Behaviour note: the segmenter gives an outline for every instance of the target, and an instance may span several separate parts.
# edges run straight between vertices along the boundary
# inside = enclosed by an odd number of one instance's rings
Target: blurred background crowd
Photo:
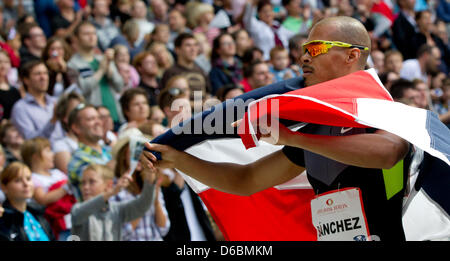
[[[450,0],[206,0],[202,1],[162,0],[3,0],[0,6],[0,204],[0,240],[66,240],[74,235],[84,240],[186,240],[224,240],[223,236],[202,201],[185,183],[183,177],[174,169],[161,169],[152,195],[137,159],[143,140],[152,139],[192,115],[195,97],[200,100],[204,109],[257,88],[302,75],[299,59],[311,26],[323,18],[333,16],[351,16],[362,22],[370,34],[372,45],[367,68],[374,68],[395,101],[436,112],[443,123],[450,127],[450,37]]]

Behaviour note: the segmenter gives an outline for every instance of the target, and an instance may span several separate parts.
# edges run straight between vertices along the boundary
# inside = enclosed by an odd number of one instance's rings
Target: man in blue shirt
[[[49,79],[48,70],[44,62],[37,60],[26,63],[22,68],[21,75],[25,88],[27,92],[24,98],[20,99],[13,107],[11,117],[12,122],[25,139],[31,139],[39,136],[47,138],[53,141],[63,137],[64,133],[60,124],[57,124],[57,119],[53,112],[56,100],[57,99],[47,94],[49,83]]]

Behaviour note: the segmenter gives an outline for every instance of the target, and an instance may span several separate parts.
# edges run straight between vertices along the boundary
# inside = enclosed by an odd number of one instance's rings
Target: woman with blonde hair
[[[31,177],[31,171],[26,165],[20,162],[13,162],[4,169],[0,176],[0,187],[6,196],[6,200],[3,204],[3,214],[0,218],[0,241],[52,241],[55,239],[51,229],[47,221],[40,213],[40,211],[27,204],[28,200],[33,196],[34,186]]]
[[[159,70],[158,77],[162,77],[163,73],[174,64],[174,59],[172,55],[165,45],[162,43],[158,42],[154,42],[146,49],[151,52],[150,53],[154,55],[158,64]]]

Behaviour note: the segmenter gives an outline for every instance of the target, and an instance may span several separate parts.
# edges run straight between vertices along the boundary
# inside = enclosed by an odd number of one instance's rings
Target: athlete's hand
[[[259,132],[261,136],[260,140],[261,140],[274,145],[288,145],[289,139],[292,135],[295,135],[295,133],[285,126],[277,121],[276,122],[272,122],[269,127],[267,123],[266,126],[260,125],[257,127]],[[231,124],[232,127],[239,127],[243,119],[239,119],[241,120],[236,121]]]
[[[144,168],[148,168],[152,170],[156,170],[156,168],[176,168],[177,161],[179,162],[184,152],[179,151],[169,146],[165,145],[150,143],[148,142],[144,144],[146,148],[152,151],[160,152],[162,160],[157,160],[156,156],[151,153],[152,152],[147,151],[143,151],[141,158],[141,163]]]

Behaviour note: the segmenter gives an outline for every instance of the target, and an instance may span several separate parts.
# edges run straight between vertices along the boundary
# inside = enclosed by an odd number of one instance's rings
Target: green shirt
[[[282,24],[284,27],[290,31],[297,33],[299,32],[302,27],[302,25],[304,22],[302,18],[298,18],[290,16],[288,16],[283,22]],[[311,25],[311,21],[306,21],[307,25],[307,27],[310,27]]]
[[[110,89],[108,81],[106,77],[107,76],[103,76],[99,83],[100,91],[101,91],[102,103],[110,112],[110,114],[114,122],[119,122],[119,117],[116,106],[115,101],[113,94]],[[93,61],[88,64],[90,65],[92,70],[97,71],[99,67],[100,63],[97,59],[94,59]]]

